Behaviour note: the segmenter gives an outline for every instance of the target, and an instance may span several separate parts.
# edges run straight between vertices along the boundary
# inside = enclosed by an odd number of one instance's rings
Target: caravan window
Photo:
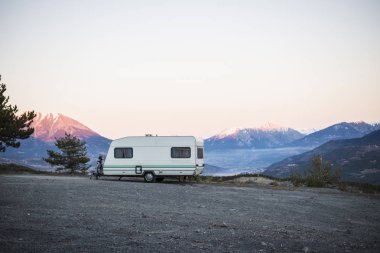
[[[197,158],[199,159],[203,159],[203,148],[202,147],[198,147],[197,150]]]
[[[171,158],[190,158],[191,156],[191,151],[190,147],[172,147],[171,150]]]
[[[117,158],[133,158],[133,149],[131,148],[115,148],[114,151],[114,157]]]

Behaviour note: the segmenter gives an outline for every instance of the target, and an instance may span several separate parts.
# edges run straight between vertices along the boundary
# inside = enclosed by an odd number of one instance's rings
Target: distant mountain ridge
[[[266,168],[264,174],[282,178],[289,176],[292,171],[297,171],[303,173],[310,165],[312,158],[317,155],[321,155],[324,161],[329,161],[333,164],[333,168],[342,168],[342,179],[346,181],[365,182],[373,184],[380,184],[380,130],[376,130],[360,138],[336,140],[330,141],[310,151],[294,156],[288,158],[273,164]]]
[[[365,122],[361,121],[359,122],[344,122],[338,123],[318,131],[312,133],[292,142],[287,145],[290,146],[311,146],[316,147],[325,143],[331,140],[358,138],[363,136],[373,131],[380,129],[380,124],[369,124]]]
[[[306,135],[294,129],[280,126],[270,123],[268,123],[261,127],[255,128],[234,128],[225,130],[220,133],[205,140],[205,145],[206,149],[211,150],[242,149],[249,149],[253,148],[258,149],[289,147],[308,147],[313,148],[323,144],[331,140],[357,138],[361,137],[373,131],[380,129],[380,123],[371,124],[362,121],[358,122],[341,122],[315,132]]]
[[[279,147],[298,139],[303,138],[301,137],[305,136],[296,130],[290,128],[284,127],[279,126],[271,123],[268,123],[263,126],[256,128],[236,128],[225,130],[220,133],[209,138],[205,140],[205,144],[206,150],[229,149],[246,149],[255,148],[259,149],[264,148],[272,148]]]
[[[57,150],[54,144],[56,138],[63,137],[66,132],[76,136],[77,137],[86,142],[87,154],[89,156],[91,165],[95,165],[99,154],[105,155],[108,150],[111,140],[100,135],[78,121],[59,113],[37,113],[32,125],[36,129],[32,136],[28,139],[21,141],[21,147],[17,149],[12,148],[8,148],[6,152],[0,155],[0,162],[7,163],[15,163],[41,170],[49,170],[54,169],[41,158],[47,157],[47,149]]]

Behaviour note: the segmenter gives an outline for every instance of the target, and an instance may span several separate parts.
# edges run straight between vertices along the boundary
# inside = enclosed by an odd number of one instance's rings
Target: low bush
[[[304,180],[302,178],[301,174],[296,171],[293,171],[290,176],[290,178],[289,178],[292,184],[297,187],[301,186],[304,182]]]
[[[288,179],[292,182],[293,185],[297,187],[303,185],[310,187],[322,187],[331,186],[336,185],[334,186],[339,186],[341,181],[341,169],[338,168],[334,170],[332,164],[329,162],[323,163],[322,156],[318,155],[311,160],[311,165],[304,173],[304,177],[299,171],[292,171]]]

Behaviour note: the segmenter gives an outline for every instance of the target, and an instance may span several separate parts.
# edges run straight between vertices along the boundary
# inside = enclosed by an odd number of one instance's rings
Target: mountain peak
[[[284,127],[271,123],[267,123],[259,127],[251,128],[236,128],[227,129],[216,135],[209,138],[205,140],[205,145],[209,149],[218,149],[251,148],[267,148],[280,147],[295,140],[299,139],[304,136],[304,135],[293,129]]]
[[[285,130],[289,129],[287,128],[270,122],[266,122],[266,123],[258,128],[256,128],[257,130],[266,131]]]
[[[271,131],[285,131],[289,129],[289,128],[284,127],[270,122],[268,122],[259,127],[246,128],[240,127],[236,127],[225,129],[215,136],[215,137],[220,139],[223,138],[230,136],[234,136],[242,132],[259,131],[264,131],[262,132]]]
[[[77,121],[71,118],[60,113],[44,113],[38,112],[33,122],[32,126],[35,130],[32,136],[38,139],[45,141],[55,141],[55,138],[59,138],[64,136],[65,132],[72,134],[82,139],[94,136],[98,136],[100,135],[89,128]]]
[[[217,135],[218,138],[222,138],[233,135],[237,133],[241,130],[242,130],[242,128],[234,127],[233,128],[225,129],[221,132],[218,134]]]

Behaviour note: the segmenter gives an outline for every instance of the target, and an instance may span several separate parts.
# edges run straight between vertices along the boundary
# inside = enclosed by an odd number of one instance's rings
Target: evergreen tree
[[[87,156],[87,152],[86,143],[75,136],[70,134],[66,133],[64,137],[56,139],[55,146],[62,152],[58,152],[51,150],[47,150],[49,158],[43,158],[43,160],[47,162],[53,166],[63,166],[56,169],[62,169],[69,170],[71,174],[77,171],[83,172],[90,167],[85,164],[91,160]]]
[[[339,168],[332,172],[332,164],[329,162],[323,163],[322,156],[320,155],[316,155],[312,160],[312,166],[306,172],[306,176],[305,180],[307,186],[316,187],[323,187],[330,184],[335,184],[340,182],[341,172]]]
[[[6,84],[1,84],[0,87],[0,152],[5,152],[7,146],[16,148],[20,147],[20,143],[17,139],[27,139],[34,132],[34,128],[31,127],[35,115],[34,111],[26,112],[18,116],[17,115],[18,109],[16,105],[14,106],[8,104],[9,98],[4,95],[6,88]],[[1,74],[0,76],[0,82],[1,80]]]

